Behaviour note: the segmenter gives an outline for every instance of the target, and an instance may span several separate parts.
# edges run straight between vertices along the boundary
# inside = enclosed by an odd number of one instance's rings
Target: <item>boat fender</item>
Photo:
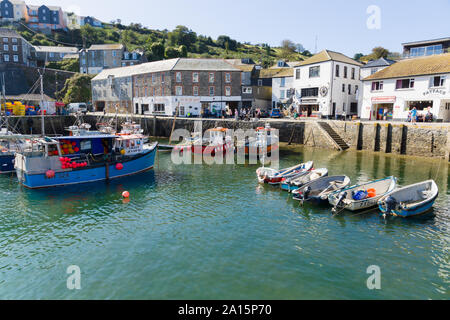
[[[123,164],[121,163],[117,163],[115,167],[117,171],[118,169],[119,171],[123,169]]]
[[[46,173],[46,177],[49,179],[51,179],[55,177],[55,171],[51,170],[47,170]]]

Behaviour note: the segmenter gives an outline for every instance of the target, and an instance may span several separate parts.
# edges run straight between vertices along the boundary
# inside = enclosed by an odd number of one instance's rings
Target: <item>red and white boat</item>
[[[230,153],[234,153],[234,145],[231,134],[228,134],[230,129],[219,127],[218,128],[210,129],[205,132],[201,147],[196,145],[193,146],[193,152],[197,154],[201,152],[203,155],[214,156],[217,154],[224,155],[228,152]]]
[[[273,169],[265,167],[259,168],[256,172],[258,179],[259,183],[267,183],[272,185],[276,185],[280,184],[283,180],[300,174],[301,173],[310,171],[314,165],[313,160],[308,162],[299,164],[295,166],[286,169],[278,170]]]

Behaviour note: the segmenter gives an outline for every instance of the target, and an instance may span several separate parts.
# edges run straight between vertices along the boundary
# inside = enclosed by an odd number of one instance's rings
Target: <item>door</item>
[[[332,112],[332,117],[334,118],[336,114],[336,103],[333,103]]]

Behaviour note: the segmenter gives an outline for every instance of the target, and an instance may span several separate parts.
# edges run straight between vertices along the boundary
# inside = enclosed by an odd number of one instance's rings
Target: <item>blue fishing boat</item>
[[[16,153],[15,166],[19,182],[26,187],[33,189],[69,185],[114,179],[135,174],[149,170],[153,168],[158,144],[154,143],[150,145],[144,143],[145,137],[140,134],[132,134],[103,135],[98,134],[82,136],[71,136],[52,138],[45,137],[38,140],[39,151],[21,152]]]
[[[429,211],[433,206],[435,201],[439,195],[439,191],[437,185],[434,180],[429,180],[394,190],[390,193],[379,200],[378,203],[379,208],[382,213],[383,217],[389,216],[390,215],[396,217],[410,217],[423,214]]]

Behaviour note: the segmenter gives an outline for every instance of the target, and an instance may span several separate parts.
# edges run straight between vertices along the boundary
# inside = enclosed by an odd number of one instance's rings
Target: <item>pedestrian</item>
[[[346,111],[343,111],[342,116],[343,121],[346,121]]]
[[[235,121],[238,121],[239,119],[239,114],[238,109],[235,109]]]
[[[411,119],[413,124],[416,125],[417,119],[417,111],[416,107],[414,107],[411,112]]]

